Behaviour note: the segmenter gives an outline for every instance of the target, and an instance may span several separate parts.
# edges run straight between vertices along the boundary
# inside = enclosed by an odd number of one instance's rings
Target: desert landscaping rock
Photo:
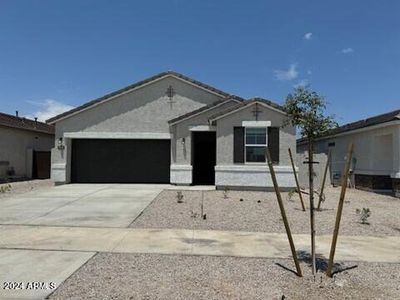
[[[54,183],[49,179],[45,179],[47,180],[32,180],[16,182],[6,183],[0,183],[0,186],[4,186],[10,184],[12,188],[8,191],[4,193],[0,193],[0,199],[5,198],[11,197],[17,195],[22,194],[33,191],[37,191],[49,188],[54,186]]]
[[[313,299],[396,299],[400,291],[400,281],[399,264],[356,263],[348,262],[337,266],[342,272],[335,274],[333,279],[327,278],[322,272],[317,274],[315,281],[310,273],[310,268],[307,261],[303,261],[301,265],[305,274],[303,278],[298,277],[293,273],[294,267],[290,259],[268,259],[196,256],[191,256],[136,254],[115,254],[103,253],[97,255],[72,276],[59,288],[51,295],[50,299]]]
[[[140,217],[136,219],[131,226],[137,228],[175,228],[217,230],[256,231],[284,233],[284,228],[275,194],[271,192],[228,191],[228,199],[224,198],[222,191],[204,191],[203,209],[207,220],[201,219],[201,191],[183,191],[183,203],[177,203],[176,191],[167,191],[162,192],[144,211]],[[346,196],[341,225],[340,234],[345,235],[400,236],[400,202],[397,198],[353,189],[348,189]],[[340,188],[327,187],[325,193],[326,199],[321,206],[322,210],[316,212],[317,234],[332,234],[336,215],[336,210],[340,192]],[[309,233],[310,229],[309,220],[309,210],[303,213],[297,193],[289,200],[288,193],[282,193],[287,216],[293,233]],[[372,216],[368,219],[369,225],[359,223],[360,219],[355,209],[370,208]],[[308,195],[303,195],[307,207]]]

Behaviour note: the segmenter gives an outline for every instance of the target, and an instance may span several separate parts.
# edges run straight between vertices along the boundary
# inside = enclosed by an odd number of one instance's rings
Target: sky
[[[328,100],[327,114],[335,114],[338,123],[342,124],[400,108],[400,0],[377,1],[366,0],[340,1],[301,0],[285,1],[186,0],[162,1],[120,1],[0,0],[0,111],[13,114],[18,110],[22,115],[43,120],[125,86],[167,70],[173,70],[232,94],[247,98],[258,96],[283,104],[287,96],[297,85],[308,85]]]

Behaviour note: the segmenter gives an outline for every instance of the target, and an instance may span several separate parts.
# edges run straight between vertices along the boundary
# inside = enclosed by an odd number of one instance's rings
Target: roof
[[[392,121],[400,120],[400,109],[389,112],[375,116],[365,119],[346,124],[339,127],[330,131],[324,136],[319,139],[329,138],[342,133],[348,132],[359,129],[365,128],[376,125],[386,123]],[[308,141],[304,138],[302,138],[297,140],[297,144],[306,143]]]
[[[202,112],[206,111],[221,104],[231,101],[233,101],[240,102],[245,100],[241,98],[236,96],[232,96],[212,103],[201,107],[197,109],[184,114],[177,117],[168,121],[169,124],[174,124],[187,119]]]
[[[196,85],[205,89],[209,91],[220,95],[223,97],[230,97],[231,95],[227,93],[206,84],[199,81],[193,79],[182,74],[172,71],[166,71],[153,76],[141,81],[135,83],[113,92],[96,99],[95,99],[75,108],[51,118],[46,121],[48,123],[53,123],[60,119],[90,107],[96,104],[118,95],[156,80],[168,76],[173,76],[181,79]]]
[[[18,117],[16,116],[3,113],[0,113],[0,125],[3,126],[14,128],[31,131],[36,132],[44,133],[53,135],[55,130],[53,125],[51,125],[41,122],[29,119],[22,117]]]
[[[266,99],[258,97],[254,98],[252,98],[248,100],[242,102],[235,106],[227,108],[227,109],[220,112],[210,117],[210,120],[215,120],[225,115],[255,103],[260,103],[270,107],[279,111],[286,114],[282,106],[276,103]]]

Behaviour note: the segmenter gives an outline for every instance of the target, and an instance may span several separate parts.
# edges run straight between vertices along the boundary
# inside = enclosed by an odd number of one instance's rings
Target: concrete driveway
[[[43,191],[33,192],[27,193],[2,200],[0,214],[0,224],[12,224],[58,226],[101,227],[128,227],[131,222],[138,216],[163,189],[169,187],[169,185],[111,184],[71,184],[51,188]]]
[[[0,231],[0,240],[4,241],[8,231],[15,226],[33,230],[30,237],[36,237],[40,246],[38,250],[31,246],[21,248],[10,246],[4,243],[0,244],[0,278],[2,286],[0,290],[0,299],[42,299],[51,293],[67,278],[96,253],[96,251],[86,251],[83,247],[74,251],[67,251],[58,247],[46,250],[41,247],[48,243],[54,243],[58,238],[62,238],[65,227],[73,229],[85,228],[93,231],[95,228],[109,230],[111,234],[106,235],[94,233],[77,237],[85,245],[86,239],[90,237],[106,245],[115,238],[112,233],[119,227],[128,227],[164,188],[169,188],[169,185],[112,184],[71,184],[18,195],[0,199],[0,227],[7,230]],[[28,241],[23,229],[18,228],[13,234],[16,244]],[[56,234],[49,238],[43,231],[47,229]]]

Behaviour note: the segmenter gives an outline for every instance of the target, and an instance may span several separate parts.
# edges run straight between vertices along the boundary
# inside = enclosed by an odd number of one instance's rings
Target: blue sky
[[[0,111],[11,113],[18,109],[23,115],[44,118],[165,70],[174,70],[233,94],[245,97],[261,96],[282,104],[295,85],[308,83],[329,101],[328,112],[336,115],[340,124],[400,108],[400,1],[207,1],[148,1],[15,1],[1,0],[0,5]]]

